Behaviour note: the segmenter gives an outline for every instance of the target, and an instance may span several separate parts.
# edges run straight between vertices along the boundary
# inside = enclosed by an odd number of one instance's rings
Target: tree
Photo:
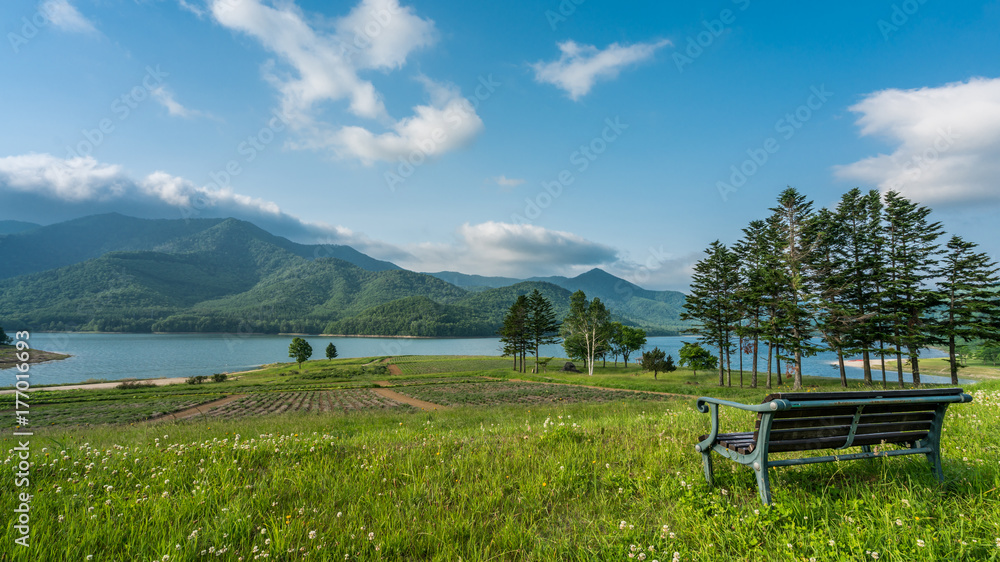
[[[746,340],[746,345],[741,345],[741,356],[748,351],[752,356],[752,370],[751,387],[756,389],[758,382],[758,351],[760,339],[765,333],[763,324],[766,312],[767,281],[773,245],[767,223],[762,220],[753,220],[743,231],[744,237],[733,247],[740,267],[739,284],[735,297],[736,303],[744,322],[736,329],[742,343]]]
[[[782,240],[781,250],[778,261],[787,279],[788,284],[785,288],[785,297],[779,304],[779,309],[783,315],[787,330],[784,347],[793,354],[795,362],[793,373],[793,389],[797,390],[802,388],[802,357],[814,354],[819,349],[810,343],[812,320],[808,305],[808,295],[806,291],[805,262],[809,249],[804,242],[804,231],[812,213],[812,203],[795,189],[790,187],[779,195],[777,207],[771,209],[774,218],[773,222]]]
[[[556,318],[551,302],[541,294],[536,288],[527,298],[527,316],[526,323],[528,344],[533,349],[535,358],[535,372],[538,373],[539,361],[539,349],[541,345],[554,344],[560,342],[559,333],[560,325]]]
[[[887,239],[887,259],[883,316],[886,320],[890,343],[895,347],[899,385],[903,387],[903,372],[902,347],[906,348],[909,356],[914,386],[920,386],[919,353],[931,340],[929,333],[929,312],[935,305],[939,295],[925,283],[936,275],[937,259],[939,252],[937,241],[943,232],[940,223],[927,220],[931,210],[927,207],[917,205],[893,190],[885,194],[885,235]]]
[[[1000,335],[1000,296],[994,288],[999,281],[997,264],[991,261],[987,254],[975,252],[977,244],[963,240],[960,236],[954,236],[948,241],[940,273],[938,288],[939,296],[938,301],[944,304],[944,315],[933,325],[938,341],[948,342],[950,370],[952,384],[959,384],[957,375],[960,364],[957,354],[956,340],[997,339]]]
[[[665,352],[654,346],[654,350],[642,353],[641,366],[645,371],[652,371],[654,374],[654,379],[657,379],[657,375],[659,371],[668,372],[677,369],[673,364],[672,356],[668,362],[665,358]]]
[[[302,363],[310,358],[312,354],[312,349],[309,343],[301,337],[295,337],[292,341],[289,347],[289,357],[294,358],[297,362],[300,370],[301,369]]]
[[[0,327],[0,345],[10,345],[13,341],[9,334],[8,336],[2,327]]]
[[[1000,342],[994,341],[990,341],[983,344],[979,351],[979,358],[985,362],[990,362],[995,367],[1000,359]]]
[[[642,329],[624,325],[619,322],[612,322],[609,343],[612,353],[616,356],[621,353],[627,368],[630,354],[642,348],[646,343],[646,332]]]
[[[705,251],[707,256],[695,264],[691,287],[691,294],[686,298],[681,319],[698,322],[693,330],[701,341],[718,349],[719,386],[725,385],[724,359],[728,354],[732,346],[730,334],[739,317],[735,299],[738,280],[738,266],[735,254],[716,239]]]
[[[668,354],[664,363],[663,372],[674,372],[677,368],[671,355]]]
[[[588,304],[585,294],[582,290],[578,290],[570,296],[570,311],[563,323],[562,330],[564,341],[564,348],[570,356],[575,352],[578,346],[582,347],[589,375],[593,375],[594,359],[607,349],[608,328],[610,312],[597,296]]]
[[[847,381],[844,357],[847,348],[852,316],[844,303],[850,288],[845,281],[845,268],[842,256],[845,237],[842,231],[842,224],[832,212],[827,209],[821,209],[809,222],[805,235],[811,248],[808,258],[805,263],[809,289],[814,297],[812,303],[816,326],[828,347],[837,354],[841,383],[842,387],[847,388]]]
[[[679,365],[690,367],[696,376],[699,369],[704,370],[716,368],[716,357],[712,355],[709,351],[697,344],[682,341],[683,345],[679,353]]]
[[[528,346],[528,332],[529,310],[528,296],[520,295],[511,306],[504,318],[498,334],[503,345],[502,352],[504,356],[512,355],[514,359],[514,369],[524,373],[524,360]],[[517,364],[520,358],[520,370]]]
[[[326,348],[326,357],[331,360],[339,356],[338,355],[336,347],[331,341]]]

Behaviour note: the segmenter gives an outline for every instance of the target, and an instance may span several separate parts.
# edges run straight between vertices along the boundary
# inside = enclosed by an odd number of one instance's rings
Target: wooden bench
[[[940,450],[941,431],[948,404],[969,402],[973,399],[960,388],[911,390],[817,393],[781,393],[768,395],[760,405],[749,405],[707,397],[698,398],[697,407],[700,412],[711,414],[712,425],[710,433],[702,436],[695,448],[702,456],[706,481],[713,483],[711,451],[755,470],[761,500],[768,506],[771,502],[768,468],[845,460],[851,460],[914,454],[925,454],[938,479],[943,480]],[[758,413],[754,430],[740,433],[720,433],[718,406],[728,406]],[[861,452],[826,456],[769,460],[768,453],[821,450],[828,449],[841,450],[860,446]],[[870,446],[883,444],[903,445],[907,448],[872,451]]]

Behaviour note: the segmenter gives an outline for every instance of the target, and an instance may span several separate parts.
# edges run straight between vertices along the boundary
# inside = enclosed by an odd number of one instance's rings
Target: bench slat
[[[845,424],[850,425],[854,416],[826,416],[828,417],[775,419],[772,423],[772,430],[811,427],[820,427]],[[927,421],[932,421],[934,417],[934,412],[913,412],[915,413],[891,414],[863,414],[859,420],[859,424],[888,423]],[[759,419],[755,427],[759,428]]]
[[[821,438],[842,436],[846,438],[850,431],[851,425],[826,426],[825,427],[801,429],[771,430],[770,443]],[[858,425],[855,434],[862,435],[884,433],[894,433],[919,431],[925,434],[931,429],[931,422],[908,422],[909,423],[874,424]]]
[[[857,406],[814,408],[805,407],[776,412],[773,415],[775,420],[794,418],[810,418],[834,416],[853,416],[857,410]],[[937,404],[890,404],[886,405],[872,404],[864,407],[863,414],[890,413],[929,412],[936,410]]]
[[[781,452],[815,450],[837,448],[845,443],[845,437],[827,437],[812,439],[783,441],[769,443],[768,452]],[[892,444],[916,442],[927,437],[927,432],[879,433],[855,436],[852,446],[871,445],[877,445],[883,442]]]
[[[852,400],[882,398],[900,398],[934,396],[950,396],[962,394],[963,388],[938,388],[933,389],[890,390],[872,391],[831,392],[821,393],[777,393],[766,396],[763,402],[768,402],[777,399],[785,399],[793,402],[804,401],[837,400]]]

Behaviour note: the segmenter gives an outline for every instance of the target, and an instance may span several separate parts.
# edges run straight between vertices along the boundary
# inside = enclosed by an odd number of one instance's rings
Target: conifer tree
[[[958,361],[956,357],[956,340],[969,341],[979,339],[995,340],[1000,336],[1000,293],[996,292],[998,266],[984,253],[975,252],[977,244],[966,241],[959,236],[953,236],[946,245],[947,249],[943,257],[938,286],[939,300],[944,305],[944,313],[933,327],[938,340],[948,343],[951,380],[952,384],[958,384]]]

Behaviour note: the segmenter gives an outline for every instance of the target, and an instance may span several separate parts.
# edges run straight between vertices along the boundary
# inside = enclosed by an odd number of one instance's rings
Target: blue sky
[[[589,0],[487,3],[375,0],[345,2],[242,0],[49,0],[0,4],[5,44],[0,47],[0,218],[49,223],[108,210],[149,217],[237,216],[306,243],[343,243],[412,269],[520,276],[578,273],[597,266],[650,288],[685,289],[691,264],[712,239],[733,243],[749,220],[763,217],[785,185],[797,187],[820,205],[831,205],[850,187],[895,189],[934,208],[947,230],[978,242],[995,257],[1000,253],[995,223],[1000,190],[1000,2],[875,2],[792,6],[753,0],[612,3]]]

